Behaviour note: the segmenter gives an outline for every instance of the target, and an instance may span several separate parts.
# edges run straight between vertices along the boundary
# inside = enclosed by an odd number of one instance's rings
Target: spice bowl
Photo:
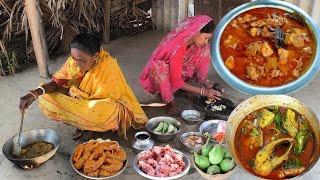
[[[196,110],[184,110],[181,114],[181,116],[187,124],[192,125],[197,123],[204,119],[204,114]]]
[[[201,146],[205,144],[207,139],[206,136],[205,136],[199,132],[187,132],[183,134],[182,134],[180,138],[180,142],[184,150],[190,153],[197,152],[201,149]],[[197,144],[199,145],[193,146],[191,144],[187,144],[187,138],[193,137],[191,136],[196,137],[197,137],[201,139],[201,143]]]

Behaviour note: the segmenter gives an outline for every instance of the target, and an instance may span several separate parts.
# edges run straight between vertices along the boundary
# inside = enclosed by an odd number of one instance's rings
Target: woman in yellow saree
[[[116,59],[112,58],[106,51],[100,49],[100,38],[89,34],[78,34],[71,43],[71,55],[63,66],[54,74],[51,82],[38,87],[34,90],[29,91],[27,95],[23,96],[20,100],[20,109],[24,110],[35,100],[40,96],[39,101],[39,106],[43,113],[50,118],[67,124],[71,124],[81,130],[86,130],[103,132],[110,130],[117,130],[126,137],[126,131],[129,127],[140,128],[144,126],[147,121],[147,118],[130,87],[128,85],[117,63]]]

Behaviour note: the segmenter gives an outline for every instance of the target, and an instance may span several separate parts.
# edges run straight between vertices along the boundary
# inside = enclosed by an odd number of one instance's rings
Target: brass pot
[[[307,169],[301,174],[299,176],[309,171],[316,163],[319,158],[320,154],[320,130],[319,121],[314,112],[308,107],[304,104],[298,100],[292,97],[284,95],[256,95],[244,101],[238,105],[230,115],[227,122],[226,141],[227,146],[231,154],[237,165],[245,171],[251,174],[242,164],[240,160],[236,155],[235,142],[235,135],[238,127],[242,120],[249,114],[254,111],[267,106],[275,106],[273,105],[280,106],[290,108],[298,112],[302,115],[305,116],[308,122],[314,133],[315,141],[314,153],[310,161]]]

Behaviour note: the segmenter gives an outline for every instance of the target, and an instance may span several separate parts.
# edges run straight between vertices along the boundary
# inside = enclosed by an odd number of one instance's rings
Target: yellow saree
[[[39,100],[39,105],[44,114],[50,118],[56,120],[72,125],[83,130],[100,131],[117,130],[126,137],[126,131],[129,127],[140,128],[144,126],[148,119],[140,106],[134,94],[128,85],[117,63],[116,59],[112,58],[106,51],[100,51],[97,61],[93,68],[84,74],[80,70],[75,64],[73,59],[70,57],[60,70],[53,75],[55,79],[64,79],[68,80],[69,92],[69,96],[59,93],[52,93],[43,95]],[[73,80],[83,76],[83,78],[79,85]]]

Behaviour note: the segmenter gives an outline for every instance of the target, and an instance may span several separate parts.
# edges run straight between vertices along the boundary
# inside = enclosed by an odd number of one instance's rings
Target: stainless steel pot
[[[57,151],[59,147],[61,140],[60,135],[54,131],[49,129],[35,129],[37,130],[33,130],[22,132],[21,135],[21,145],[22,147],[32,143],[39,142],[43,141],[51,143],[54,145],[54,149],[48,153],[44,155],[35,158],[29,159],[20,159],[18,158],[12,153],[13,149],[13,139],[16,137],[14,136],[8,140],[6,142],[3,146],[2,151],[5,157],[12,162],[24,169],[31,169],[38,166],[43,163],[50,159]]]

